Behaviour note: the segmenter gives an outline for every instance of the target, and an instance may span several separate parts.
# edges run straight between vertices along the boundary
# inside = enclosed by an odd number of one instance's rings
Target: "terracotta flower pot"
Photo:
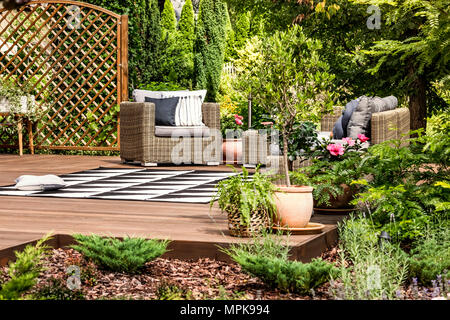
[[[223,158],[224,163],[229,164],[238,164],[242,163],[242,139],[224,139],[223,142],[222,146]]]
[[[279,186],[280,192],[275,192],[275,201],[277,208],[277,216],[274,220],[274,224],[277,226],[291,228],[303,228],[307,226],[310,220],[313,210],[313,198],[312,194],[313,188],[308,186],[293,186],[289,187],[283,186]]]

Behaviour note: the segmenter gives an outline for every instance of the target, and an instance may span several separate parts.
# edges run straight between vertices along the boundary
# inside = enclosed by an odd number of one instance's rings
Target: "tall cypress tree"
[[[173,6],[171,0],[165,0],[164,5],[164,7],[161,16],[161,27],[164,33],[174,34],[176,31],[177,22],[176,17],[175,11]]]
[[[235,33],[232,26],[228,10],[227,9],[226,16],[226,47],[225,51],[224,60],[228,62],[229,61],[237,57],[237,54],[235,48]]]
[[[208,89],[206,100],[212,102],[216,101],[216,97],[220,82],[220,78],[224,60],[224,55],[226,43],[226,18],[227,4],[222,0],[200,0],[198,19],[196,30],[196,36],[194,46],[194,53],[195,87],[198,89]]]
[[[243,12],[238,15],[235,26],[235,48],[238,50],[242,48],[249,37],[250,27],[250,12]]]
[[[191,0],[187,0],[183,6],[178,26],[179,33],[181,38],[180,39],[183,43],[181,44],[189,50],[193,51],[195,36],[195,22],[193,5]]]

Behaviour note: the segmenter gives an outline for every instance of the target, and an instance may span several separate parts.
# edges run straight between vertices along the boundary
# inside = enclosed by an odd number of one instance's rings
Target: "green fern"
[[[16,260],[9,264],[9,272],[10,280],[2,285],[0,288],[0,300],[16,300],[20,298],[37,283],[37,279],[39,275],[43,270],[43,260],[48,254],[49,247],[44,243],[51,239],[50,234],[48,234],[41,239],[34,246],[30,245],[26,246],[22,252],[15,252]]]
[[[167,247],[170,241],[166,240],[148,240],[141,238],[133,238],[127,237],[122,240],[111,238],[104,238],[97,235],[91,235],[87,236],[75,233],[74,238],[78,244],[70,246],[84,255],[87,259],[91,260],[100,267],[109,270],[117,272],[135,273],[142,269],[146,263],[155,259],[163,254],[167,251]]]

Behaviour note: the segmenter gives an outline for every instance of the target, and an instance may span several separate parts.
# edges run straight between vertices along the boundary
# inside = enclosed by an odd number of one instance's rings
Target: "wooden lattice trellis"
[[[85,150],[119,150],[119,124],[118,103],[128,99],[128,17],[120,15],[90,4],[76,1],[48,1],[31,1],[17,10],[0,9],[0,77],[14,79],[18,86],[29,85],[42,113],[33,130],[34,148]],[[9,147],[17,144],[13,136],[3,133],[0,126],[0,147]]]

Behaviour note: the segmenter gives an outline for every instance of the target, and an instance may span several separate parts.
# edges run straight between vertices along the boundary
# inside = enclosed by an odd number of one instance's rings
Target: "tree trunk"
[[[412,65],[409,70],[409,75],[412,80],[412,85],[411,92],[409,95],[410,122],[411,126],[411,130],[416,130],[422,128],[426,128],[427,105],[426,102],[426,82],[423,76],[415,74],[415,69]]]
[[[286,134],[283,133],[283,156],[284,168],[284,172],[286,179],[287,186],[290,187],[291,185],[289,174],[289,170],[288,151],[288,140]]]

